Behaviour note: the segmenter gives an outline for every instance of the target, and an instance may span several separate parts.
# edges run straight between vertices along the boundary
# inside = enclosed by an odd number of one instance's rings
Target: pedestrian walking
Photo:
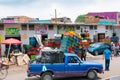
[[[120,49],[118,44],[116,44],[116,49],[115,47],[116,51],[115,55],[116,57],[119,56],[119,49]]]
[[[111,49],[109,50],[111,50],[113,55],[115,56],[115,51],[116,53],[115,49],[115,45],[112,41],[111,44]]]
[[[86,55],[87,51],[85,50],[87,50],[85,46],[83,45],[81,49],[82,50],[81,53],[81,60],[86,61]]]
[[[112,51],[111,53],[110,49],[106,48],[103,53],[103,59],[105,59],[105,70],[108,71],[109,71],[110,61],[110,57],[112,61]]]

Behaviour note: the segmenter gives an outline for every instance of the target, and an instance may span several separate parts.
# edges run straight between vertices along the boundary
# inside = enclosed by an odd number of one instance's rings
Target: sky
[[[53,18],[55,18],[55,8],[57,13],[57,18],[60,17],[66,17],[71,18],[72,21],[76,21],[75,20],[79,15],[86,14],[89,12],[120,12],[120,0],[0,0],[0,18],[6,17],[9,16],[26,16],[34,18],[39,18],[41,20],[47,20]]]

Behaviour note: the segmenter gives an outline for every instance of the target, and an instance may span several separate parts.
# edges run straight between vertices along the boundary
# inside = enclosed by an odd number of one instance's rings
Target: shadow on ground
[[[120,80],[120,76],[115,76],[117,77],[108,78],[110,79],[104,79],[107,80]]]
[[[57,78],[53,80],[90,80],[85,77],[71,77],[69,78]],[[38,77],[33,77],[29,78],[24,79],[26,80],[40,80],[40,78]],[[100,80],[102,79],[98,77],[96,80]]]

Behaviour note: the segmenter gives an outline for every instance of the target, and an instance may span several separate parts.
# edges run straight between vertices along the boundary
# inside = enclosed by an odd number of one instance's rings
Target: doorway
[[[42,36],[42,43],[45,44],[45,42],[48,38],[48,35],[46,34],[42,34],[41,38]]]
[[[105,39],[105,33],[98,33],[98,41],[101,42]]]

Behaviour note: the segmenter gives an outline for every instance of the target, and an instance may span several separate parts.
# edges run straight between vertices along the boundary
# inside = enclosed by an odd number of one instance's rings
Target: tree
[[[75,22],[80,23],[85,23],[85,18],[86,14],[82,14],[84,15],[80,15],[76,18]]]

